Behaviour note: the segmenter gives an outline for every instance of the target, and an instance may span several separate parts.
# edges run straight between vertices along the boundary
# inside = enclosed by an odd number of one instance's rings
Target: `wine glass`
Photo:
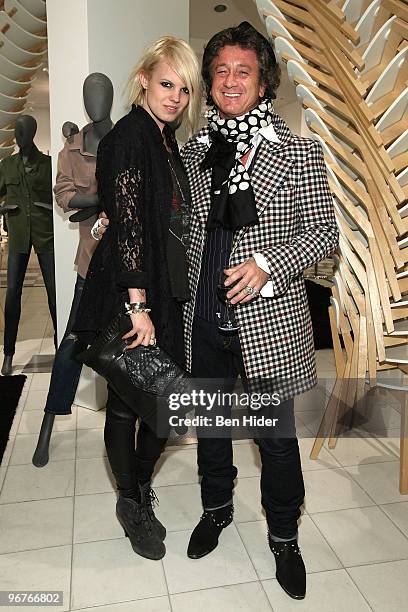
[[[217,269],[217,296],[220,301],[226,305],[226,310],[223,318],[219,313],[220,320],[218,326],[219,330],[225,332],[233,332],[238,330],[239,326],[235,318],[232,305],[227,297],[227,294],[236,283],[229,286],[225,286],[225,281],[229,278],[225,273],[223,268]]]

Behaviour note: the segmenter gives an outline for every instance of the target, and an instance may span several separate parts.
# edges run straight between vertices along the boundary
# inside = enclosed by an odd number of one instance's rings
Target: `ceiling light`
[[[226,11],[228,7],[224,4],[218,4],[214,6],[214,11],[220,13],[221,13]]]

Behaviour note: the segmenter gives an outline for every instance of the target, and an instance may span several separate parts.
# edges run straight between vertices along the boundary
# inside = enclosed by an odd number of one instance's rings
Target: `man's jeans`
[[[262,504],[265,510],[270,533],[277,538],[288,539],[294,538],[297,533],[297,522],[304,497],[304,487],[297,439],[295,432],[293,437],[258,438],[254,440],[258,446],[262,462],[261,483]],[[192,372],[194,377],[204,379],[229,379],[222,391],[231,392],[238,375],[245,379],[245,374],[238,334],[228,336],[220,333],[216,324],[208,322],[196,317],[194,321],[192,343]],[[204,509],[216,509],[232,503],[233,482],[237,475],[237,469],[233,464],[232,437],[218,438],[201,437],[198,428],[198,462],[199,472],[202,477],[201,486],[202,501]],[[281,405],[282,409],[290,411],[294,431],[293,399]],[[251,496],[244,501],[248,505],[255,503]]]
[[[30,255],[30,253],[19,253],[9,252],[8,257],[7,280],[7,288],[5,306],[4,355],[14,355],[19,323],[21,312],[21,298],[24,280]],[[54,338],[56,338],[56,328],[57,330],[56,313],[55,279],[54,258],[54,252],[47,253],[37,253],[37,256],[47,292],[48,304],[54,327]],[[28,308],[32,311],[32,306],[28,303]]]
[[[76,361],[75,356],[87,348],[87,345],[78,341],[75,335],[71,333],[75,320],[85,281],[79,274],[77,277],[71,309],[65,333],[56,353],[54,362],[46,405],[44,410],[49,413],[58,415],[71,414],[71,407],[74,400],[82,367],[82,365]]]

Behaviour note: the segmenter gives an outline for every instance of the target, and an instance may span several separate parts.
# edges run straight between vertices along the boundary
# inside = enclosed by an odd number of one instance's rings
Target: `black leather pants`
[[[127,496],[138,498],[138,482],[143,483],[150,481],[152,477],[155,465],[165,446],[168,438],[158,438],[153,430],[142,421],[140,423],[137,436],[137,443],[135,449],[135,439],[136,423],[138,419],[137,408],[132,409],[120,399],[112,389],[108,386],[108,399],[106,407],[106,418],[104,434],[106,449],[110,465],[116,481],[118,491]]]

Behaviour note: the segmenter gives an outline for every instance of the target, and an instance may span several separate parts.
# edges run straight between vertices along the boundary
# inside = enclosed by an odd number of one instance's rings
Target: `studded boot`
[[[150,481],[142,485],[140,482],[139,485],[141,499],[141,502],[145,507],[149,517],[157,534],[162,541],[166,538],[166,529],[164,526],[154,514],[154,507],[159,504],[157,495],[151,487]]]
[[[233,513],[234,509],[232,504],[215,510],[205,510],[200,519],[200,521],[196,526],[191,535],[187,552],[188,557],[192,559],[197,559],[203,557],[211,552],[217,547],[219,537],[223,529],[229,525],[233,519]]]
[[[278,582],[285,592],[291,597],[295,599],[304,599],[306,592],[306,571],[297,540],[292,540],[284,542],[277,542],[273,541],[268,532],[268,540],[269,546],[275,558],[276,566],[276,577]]]
[[[120,495],[116,505],[116,514],[119,521],[131,543],[133,550],[141,556],[149,559],[158,560],[162,558],[165,554],[166,550],[164,545],[153,526],[147,510],[145,504],[139,503],[134,499]]]

